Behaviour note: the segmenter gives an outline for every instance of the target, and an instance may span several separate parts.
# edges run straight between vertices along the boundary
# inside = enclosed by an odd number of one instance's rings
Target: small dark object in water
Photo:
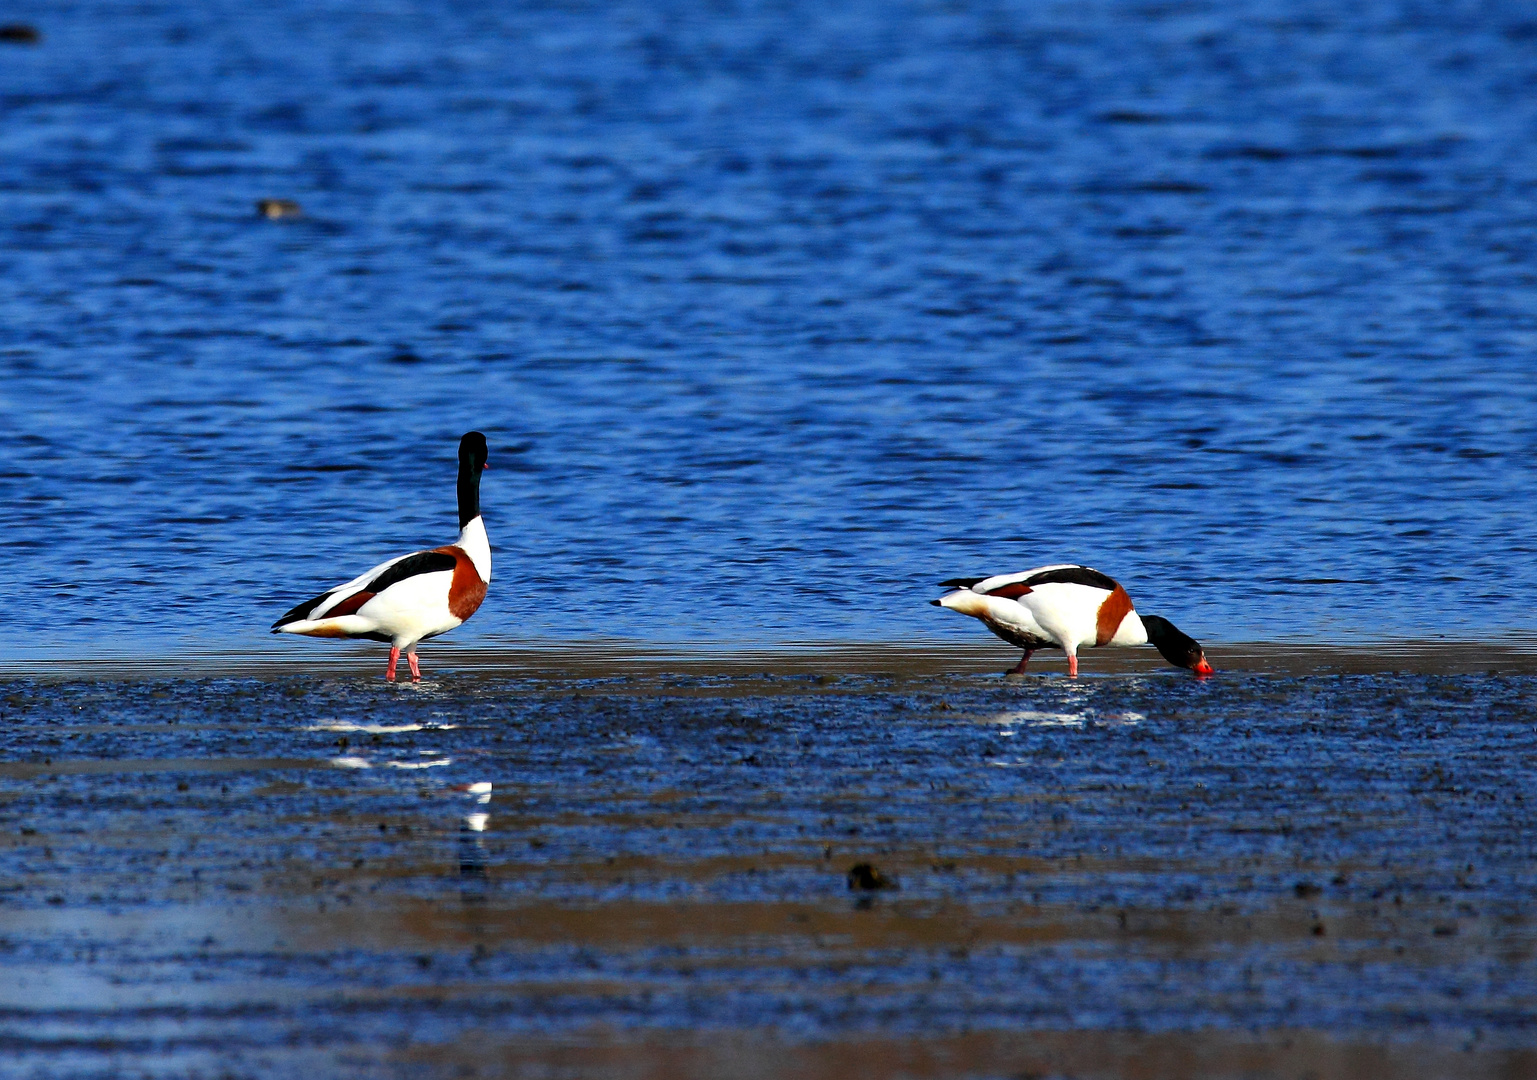
[[[871,864],[862,862],[854,865],[849,869],[847,877],[848,889],[868,891],[899,888],[897,881],[888,877]]]
[[[1294,887],[1294,892],[1298,898],[1308,898],[1320,894],[1322,891],[1321,887],[1311,882],[1303,881],[1305,882],[1298,882]]]
[[[24,24],[8,24],[0,26],[0,42],[16,44],[38,44],[41,40],[41,34],[35,27]]]
[[[288,199],[261,199],[256,202],[257,213],[269,220],[275,220],[298,217],[302,215],[302,210],[298,203]]]

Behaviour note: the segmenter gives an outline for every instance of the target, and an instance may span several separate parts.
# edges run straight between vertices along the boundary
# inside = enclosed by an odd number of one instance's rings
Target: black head
[[[462,436],[459,448],[459,455],[461,463],[469,462],[476,473],[487,467],[488,455],[488,447],[486,437],[478,431],[471,431]]]
[[[1148,635],[1148,639],[1168,662],[1176,666],[1188,669],[1202,676],[1210,675],[1215,671],[1205,657],[1199,642],[1180,631],[1168,620],[1158,616],[1146,615],[1140,617]]]

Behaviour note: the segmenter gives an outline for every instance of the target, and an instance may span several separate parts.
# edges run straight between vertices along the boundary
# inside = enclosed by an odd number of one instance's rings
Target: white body
[[[988,624],[997,624],[1024,637],[1039,639],[1044,647],[1050,645],[1062,648],[1072,659],[1079,649],[1097,645],[1099,611],[1112,591],[1088,585],[1058,582],[1038,585],[1017,598],[984,594],[1052,570],[1075,568],[1070,564],[1058,564],[984,579],[967,588],[959,588],[936,601],[942,606],[976,618]],[[1134,646],[1148,643],[1147,632],[1135,609],[1128,610],[1106,646]]]
[[[1038,586],[1014,602],[1029,611],[1036,623],[1046,631],[1046,636],[1072,656],[1081,647],[1093,647],[1097,644],[1099,608],[1108,596],[1107,591],[1088,586],[1068,583],[1051,583]],[[1145,629],[1135,611],[1129,610],[1106,646],[1130,646],[1146,644],[1148,640]]]
[[[464,623],[449,610],[449,597],[455,571],[447,570],[415,575],[393,584],[369,599],[355,613],[327,619],[324,614],[361,590],[379,574],[410,555],[405,555],[386,561],[330,592],[310,618],[282,625],[280,632],[303,635],[345,637],[374,635],[388,638],[394,648],[411,651],[418,642],[444,633]],[[456,544],[468,556],[482,582],[489,584],[491,577],[491,552],[483,520],[479,515],[464,526]]]

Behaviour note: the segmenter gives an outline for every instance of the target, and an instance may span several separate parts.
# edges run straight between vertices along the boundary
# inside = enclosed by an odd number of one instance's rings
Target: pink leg
[[[1078,675],[1078,660],[1075,653],[1069,653],[1067,658],[1069,667],[1069,676],[1075,679]]]
[[[1034,650],[1025,650],[1023,657],[1015,666],[1004,674],[1008,675],[1022,674],[1026,673],[1026,666]]]
[[[416,652],[413,649],[407,653],[407,658],[412,676],[412,682],[418,682],[421,680],[421,676]]]
[[[396,647],[392,646],[390,650],[389,659],[386,672],[386,680],[392,682],[396,680],[396,669],[400,654],[400,650]]]

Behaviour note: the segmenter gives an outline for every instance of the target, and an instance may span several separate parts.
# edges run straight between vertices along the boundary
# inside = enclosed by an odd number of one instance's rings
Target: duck
[[[271,632],[322,638],[367,639],[391,644],[385,679],[393,683],[402,650],[407,658],[413,683],[422,679],[416,648],[419,642],[441,635],[465,623],[482,606],[491,578],[491,551],[479,503],[480,474],[488,467],[488,443],[483,433],[471,430],[459,442],[457,492],[460,532],[456,543],[395,557],[294,607],[272,624]]]
[[[1067,655],[1070,677],[1078,677],[1078,649],[1088,647],[1127,647],[1152,644],[1168,662],[1205,678],[1215,673],[1199,642],[1179,630],[1169,619],[1137,613],[1127,592],[1118,581],[1090,567],[1073,564],[1058,564],[983,578],[960,578],[940,583],[953,591],[930,603],[977,618],[995,635],[1024,651],[1024,657],[1006,675],[1023,675],[1032,652],[1047,648],[1062,648]]]

